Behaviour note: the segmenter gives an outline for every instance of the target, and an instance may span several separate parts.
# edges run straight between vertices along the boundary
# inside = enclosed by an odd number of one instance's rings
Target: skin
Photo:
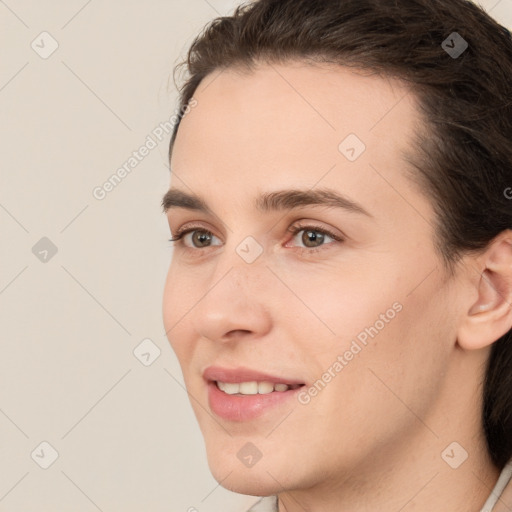
[[[512,232],[506,231],[484,251],[464,258],[450,277],[434,247],[434,216],[431,203],[407,177],[408,168],[401,151],[411,149],[414,130],[421,123],[413,94],[402,83],[334,66],[291,63],[277,65],[261,64],[251,73],[231,69],[207,78],[196,91],[197,106],[182,120],[171,159],[171,187],[201,195],[216,215],[212,216],[178,207],[167,210],[171,233],[189,225],[213,233],[210,246],[203,247],[189,235],[175,246],[164,293],[163,314],[167,335],[180,363],[191,402],[205,440],[209,465],[214,477],[227,489],[256,496],[279,494],[279,511],[329,512],[378,510],[382,512],[449,510],[479,511],[500,474],[487,455],[481,421],[481,383],[491,344],[512,327]],[[352,340],[398,302],[403,308],[307,405],[294,400],[250,422],[229,422],[210,412],[202,371],[210,365],[241,366],[301,380],[311,387],[351,345]],[[293,188],[316,189],[330,187],[361,204],[373,217],[334,208],[309,206],[296,210],[259,213],[252,204],[258,193]],[[328,228],[345,239],[341,242],[330,238],[308,244],[305,230],[294,236],[286,230],[297,223]],[[352,163],[337,149],[341,141],[352,132],[367,145],[363,154]],[[235,250],[248,235],[255,238],[264,252],[250,265]],[[468,453],[468,459],[455,470],[440,455],[455,441]],[[236,453],[249,441],[262,453],[262,458],[250,469],[241,463]]]

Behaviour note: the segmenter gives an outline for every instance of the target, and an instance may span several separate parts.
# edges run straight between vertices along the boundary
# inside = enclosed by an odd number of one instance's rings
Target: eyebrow
[[[264,193],[257,197],[254,204],[256,209],[260,212],[264,213],[272,211],[292,210],[308,206],[319,206],[339,208],[343,209],[349,212],[360,214],[373,218],[373,215],[368,212],[364,207],[346,196],[332,189],[324,188],[323,189],[311,190],[290,189]],[[199,212],[209,215],[215,216],[213,212],[204,199],[194,194],[190,194],[184,191],[177,189],[170,189],[164,196],[161,204],[165,213],[174,208],[182,208]]]

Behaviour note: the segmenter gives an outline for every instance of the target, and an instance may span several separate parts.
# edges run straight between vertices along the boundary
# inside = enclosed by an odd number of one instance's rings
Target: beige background
[[[161,299],[165,276],[171,256],[168,227],[159,202],[169,183],[166,154],[170,135],[158,141],[155,130],[172,116],[178,99],[171,78],[172,66],[183,56],[192,39],[209,19],[232,10],[236,0],[88,0],[49,1],[23,0],[0,0],[0,234],[0,313],[1,345],[0,368],[0,512],[28,511],[123,512],[139,511],[230,512],[245,510],[255,498],[236,495],[221,488],[208,472],[202,439],[183,387],[180,369],[165,337],[161,316]],[[147,141],[148,134],[158,143],[102,201],[92,194]],[[512,0],[489,0],[481,4],[503,24],[512,28]],[[52,461],[52,449],[41,442],[48,442],[59,455],[47,469],[40,467]],[[46,236],[58,250],[53,256],[46,242],[38,242]]]

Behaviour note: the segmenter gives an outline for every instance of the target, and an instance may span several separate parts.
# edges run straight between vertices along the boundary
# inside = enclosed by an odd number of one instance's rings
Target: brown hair
[[[450,273],[464,253],[483,250],[501,231],[512,228],[512,202],[505,191],[512,186],[512,39],[510,32],[490,17],[483,9],[467,0],[261,0],[239,6],[231,16],[214,19],[193,42],[185,63],[188,76],[180,91],[180,114],[170,141],[170,156],[183,113],[201,81],[215,71],[236,67],[250,68],[259,62],[282,62],[293,60],[336,63],[345,66],[352,66],[405,81],[416,96],[425,124],[416,135],[415,152],[405,156],[415,171],[412,177],[432,201],[436,215],[436,246]],[[489,453],[495,465],[501,469],[512,456],[512,330],[493,344],[486,371],[482,417]],[[456,31],[469,45],[460,56],[449,55],[443,40],[453,47],[455,42],[448,38]]]

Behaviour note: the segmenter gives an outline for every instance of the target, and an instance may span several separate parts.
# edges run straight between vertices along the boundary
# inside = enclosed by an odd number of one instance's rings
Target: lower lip
[[[230,395],[220,390],[215,383],[210,381],[208,384],[208,398],[210,409],[218,416],[226,420],[240,422],[253,420],[261,416],[272,408],[282,405],[293,397],[300,391],[301,387],[281,392],[274,392],[266,394],[246,395],[242,396],[238,395]]]

